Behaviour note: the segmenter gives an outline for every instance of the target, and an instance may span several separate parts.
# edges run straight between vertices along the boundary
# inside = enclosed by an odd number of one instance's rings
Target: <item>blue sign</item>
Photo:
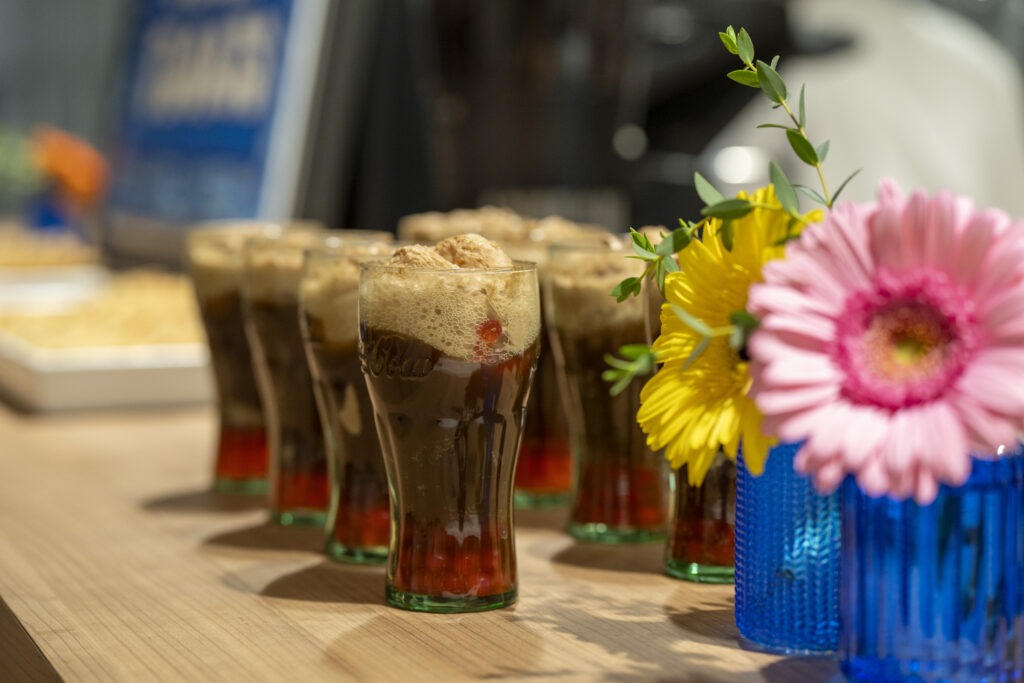
[[[256,217],[260,209],[272,133],[280,107],[280,94],[289,23],[292,18],[292,0],[145,0],[141,4],[131,54],[123,115],[113,159],[114,177],[112,208],[115,213],[141,216],[180,224],[213,218]]]

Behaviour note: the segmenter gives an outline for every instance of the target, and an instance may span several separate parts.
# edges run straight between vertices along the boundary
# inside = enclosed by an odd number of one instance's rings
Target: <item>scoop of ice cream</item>
[[[435,247],[416,246],[399,249],[387,262],[371,268],[364,276],[360,304],[362,319],[368,326],[417,338],[451,357],[496,363],[521,352],[537,339],[540,327],[538,286],[535,270],[531,268],[515,268],[511,259],[495,244],[477,235],[460,235],[443,240]]]
[[[525,239],[527,231],[527,223],[525,219],[510,209],[488,206],[475,209],[458,209],[445,213],[436,211],[409,215],[400,219],[398,225],[398,234],[400,239],[432,244],[454,235],[463,234],[479,234],[493,240],[510,240]]]
[[[513,266],[512,259],[503,251],[499,245],[477,234],[463,234],[450,237],[443,240],[436,245],[436,252],[443,258],[461,268],[503,268]]]
[[[493,240],[508,240],[521,239],[526,236],[527,224],[523,217],[510,209],[491,206],[486,206],[476,209],[458,209],[449,213],[448,222],[451,230],[448,235],[467,234],[477,234]]]
[[[528,239],[535,241],[547,243],[577,243],[600,244],[606,243],[611,234],[607,229],[600,225],[579,223],[572,221],[561,216],[553,215],[538,220],[530,221],[528,225]]]
[[[422,245],[409,245],[396,250],[390,261],[391,263],[420,269],[450,269],[457,268],[457,265],[441,256],[434,247]]]

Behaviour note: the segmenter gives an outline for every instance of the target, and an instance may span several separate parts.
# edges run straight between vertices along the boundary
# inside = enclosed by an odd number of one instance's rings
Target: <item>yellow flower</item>
[[[745,310],[750,284],[761,281],[764,262],[784,256],[784,247],[778,243],[786,236],[790,216],[782,210],[771,185],[749,195],[739,193],[760,207],[733,221],[734,237],[732,251],[725,250],[720,237],[722,222],[714,219],[706,224],[702,241],[694,241],[678,255],[679,271],[668,275],[665,281],[666,302],[661,310],[661,334],[652,346],[663,366],[643,387],[637,419],[652,449],[664,449],[673,467],[688,465],[688,480],[695,485],[701,483],[719,449],[735,460],[741,440],[746,464],[754,475],[762,473],[768,449],[775,442],[761,434],[761,415],[747,393],[751,383],[746,362],[730,347],[728,336],[715,336],[701,354],[687,366],[687,360],[703,339],[672,310],[675,305],[713,329],[731,326],[731,313]],[[797,235],[804,224],[821,220],[820,210],[805,214],[791,232]]]

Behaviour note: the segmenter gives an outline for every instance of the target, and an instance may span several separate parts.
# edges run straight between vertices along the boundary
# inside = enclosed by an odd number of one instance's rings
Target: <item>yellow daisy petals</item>
[[[739,194],[759,206],[744,217],[733,221],[734,240],[732,250],[726,250],[720,238],[722,223],[713,219],[705,225],[703,239],[694,241],[678,255],[679,272],[670,273],[665,280],[666,303],[661,307],[661,333],[652,346],[663,366],[643,387],[637,419],[652,449],[663,449],[673,468],[686,465],[689,483],[699,486],[719,451],[735,460],[741,443],[749,469],[755,474],[762,473],[768,450],[775,442],[761,433],[762,416],[747,393],[751,382],[745,362],[722,335],[714,337],[699,356],[691,358],[703,338],[676,313],[676,306],[713,329],[731,326],[731,313],[745,310],[750,284],[761,281],[764,262],[784,256],[783,237],[798,234],[804,224],[822,220],[821,211],[810,212],[790,227],[790,216],[782,210],[771,185],[749,195]]]

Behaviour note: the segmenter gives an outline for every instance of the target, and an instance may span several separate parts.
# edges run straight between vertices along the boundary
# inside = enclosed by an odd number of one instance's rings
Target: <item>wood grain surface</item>
[[[740,648],[732,614],[732,587],[699,585],[670,579],[661,573],[662,544],[611,547],[577,544],[563,532],[565,509],[520,513],[516,516],[521,598],[515,608],[475,614],[435,615],[406,612],[383,605],[383,569],[341,565],[320,554],[321,532],[268,526],[258,500],[208,493],[215,424],[211,411],[202,409],[33,417],[0,410],[0,681],[450,681],[473,680],[586,681],[755,681],[812,683],[837,679],[837,666],[830,660],[780,658]]]

